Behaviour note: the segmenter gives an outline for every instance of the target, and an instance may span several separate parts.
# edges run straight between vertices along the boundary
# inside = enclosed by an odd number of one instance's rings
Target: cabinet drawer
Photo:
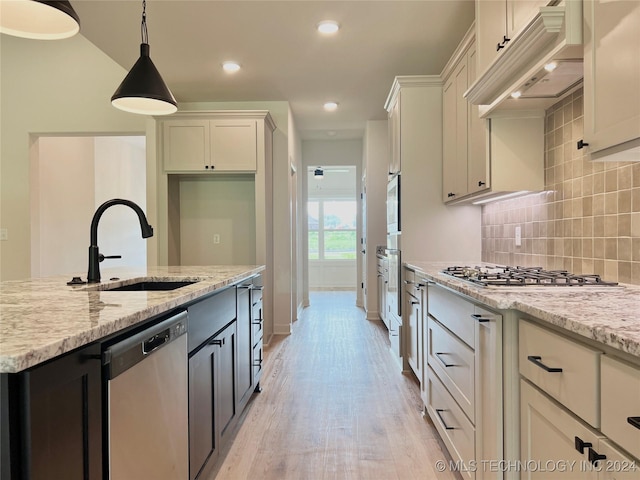
[[[519,366],[521,374],[582,418],[597,429],[600,425],[600,362],[601,352],[590,348],[530,322],[522,320],[519,325]]]
[[[454,461],[463,461],[465,465],[471,465],[471,461],[475,459],[475,431],[474,427],[440,381],[430,368],[427,377],[427,411]],[[474,479],[476,474],[468,470],[462,472],[464,478]]]
[[[462,341],[453,335],[437,321],[430,319],[428,323],[429,333],[428,363],[437,374],[442,382],[473,424],[475,422],[474,368],[474,351]]]
[[[190,353],[196,348],[203,344],[206,340],[219,331],[235,319],[237,314],[236,295],[236,287],[232,287],[208,297],[188,307],[188,349]]]
[[[633,455],[640,458],[640,368],[631,365],[604,355],[601,362],[601,393],[602,409],[601,428],[603,433]]]
[[[470,346],[474,346],[475,334],[475,323],[471,316],[474,312],[474,305],[455,294],[453,294],[441,287],[436,286],[428,290],[428,313]]]

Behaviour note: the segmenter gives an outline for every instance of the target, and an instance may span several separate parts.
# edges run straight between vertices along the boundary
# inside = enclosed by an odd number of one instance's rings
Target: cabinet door
[[[600,439],[597,448],[597,454],[604,457],[600,462],[596,464],[594,469],[598,471],[598,480],[637,480],[640,476],[640,462],[632,457],[630,457],[616,448],[613,444],[606,439]]]
[[[227,428],[235,416],[236,411],[235,382],[235,358],[237,346],[237,341],[236,322],[233,322],[220,333],[215,338],[220,344],[218,378],[217,382],[218,390],[216,393],[217,410],[216,414],[221,442],[224,442],[225,436],[228,432]]]
[[[217,171],[257,171],[257,120],[227,119],[217,119],[210,122],[210,136],[211,166]]]
[[[236,321],[237,331],[237,372],[236,395],[240,404],[239,409],[247,402],[252,393],[253,381],[252,367],[253,359],[253,341],[251,325],[251,303],[249,286],[242,285],[238,287],[237,300],[237,317]]]
[[[497,44],[503,42],[503,37],[506,33],[506,0],[476,0],[476,39],[478,54],[478,71],[481,75],[487,68],[497,57],[501,50],[497,50]]]
[[[457,198],[467,194],[467,186],[468,170],[467,166],[468,156],[468,130],[469,104],[463,96],[468,87],[468,70],[467,61],[465,57],[455,71],[456,97],[456,174],[455,191]]]
[[[102,406],[100,346],[92,346],[49,363],[21,375],[26,403],[18,407],[26,409],[20,417],[24,420],[22,428],[25,433],[24,443],[27,447],[17,452],[21,457],[23,472],[15,477],[34,480],[43,479],[87,480],[102,478]]]
[[[214,393],[219,389],[216,384],[219,348],[210,342],[189,359],[189,480],[195,480],[206,464],[213,465],[218,456],[218,439],[216,435],[215,406],[215,400]]]
[[[401,172],[401,92],[398,92],[397,100],[389,114],[390,144],[390,153],[389,174],[392,175]]]
[[[193,171],[201,172],[208,169],[210,156],[210,133],[208,120],[163,120],[162,124],[163,132],[163,145],[164,167],[165,171],[178,171],[182,172]]]
[[[540,7],[546,6],[549,2],[548,0],[507,0],[506,11],[507,16],[506,33],[508,38],[512,38],[522,30],[540,11]]]
[[[421,339],[420,325],[421,313],[420,300],[408,292],[405,294],[406,310],[408,317],[406,325],[406,337],[407,343],[406,350],[406,354],[409,365],[417,377],[421,380],[420,363],[420,352],[419,343]]]
[[[640,1],[617,1],[589,0],[584,2],[584,139],[588,144],[588,150],[592,153],[636,140],[636,148],[640,142],[640,66],[640,38],[637,33],[640,23]],[[640,159],[640,147],[634,155],[636,160]]]
[[[468,193],[475,193],[484,190],[489,189],[491,186],[489,171],[489,157],[486,150],[487,124],[487,120],[480,118],[478,106],[469,104],[468,119],[469,130],[468,135],[468,158],[467,162],[468,168],[467,183],[467,189]],[[468,74],[468,84],[472,85],[477,77],[477,53],[476,44],[472,43],[467,54]]]
[[[593,446],[598,444],[598,433],[583,424],[558,404],[554,402],[524,380],[521,380],[521,461],[524,465],[528,462],[543,465],[550,465],[547,469],[534,469],[521,473],[521,479],[526,480],[596,480],[598,474],[585,467],[589,464],[588,459],[589,446],[585,446],[582,453],[576,449],[576,438]],[[566,464],[567,468],[563,472],[558,466]],[[572,468],[568,467],[573,464]]]
[[[456,91],[455,76],[452,74],[446,82],[444,86],[443,95],[443,188],[443,203],[455,199],[456,191],[456,169],[457,161],[456,157],[457,153],[456,138]]]

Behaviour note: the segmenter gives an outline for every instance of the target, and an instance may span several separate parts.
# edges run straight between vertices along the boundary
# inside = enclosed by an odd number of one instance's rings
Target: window
[[[308,251],[310,260],[333,260],[356,259],[356,225],[357,205],[355,200],[324,200],[311,200],[307,202],[308,230]]]

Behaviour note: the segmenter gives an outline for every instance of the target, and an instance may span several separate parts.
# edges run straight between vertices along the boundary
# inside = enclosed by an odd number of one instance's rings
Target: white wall
[[[366,210],[367,214],[365,235],[366,241],[366,274],[364,278],[366,294],[364,307],[369,320],[379,320],[377,286],[377,267],[376,246],[386,246],[386,192],[388,173],[389,152],[388,123],[385,119],[381,121],[368,121],[366,125],[364,147],[364,165],[363,170],[366,177]]]
[[[106,133],[111,134],[144,133],[147,119],[142,116],[125,113],[114,108],[110,103],[111,96],[127,72],[82,36],[77,35],[69,39],[50,42],[24,39],[0,35],[0,133],[2,140],[0,151],[0,227],[8,230],[9,239],[0,243],[0,280],[23,278],[29,277],[31,272],[30,185],[30,149],[36,138],[31,135]]]
[[[180,265],[220,265],[241,264],[250,265],[256,263],[256,243],[254,178],[250,175],[199,176],[194,175],[180,177]],[[219,235],[219,243],[214,243],[214,235]]]
[[[31,277],[47,276],[65,273],[72,273],[85,277],[88,263],[88,247],[90,243],[90,223],[96,208],[105,201],[114,198],[124,198],[134,201],[145,211],[146,204],[145,150],[143,137],[39,137],[32,150],[31,179],[31,237],[32,247]],[[146,266],[146,240],[141,238],[139,222],[136,214],[129,207],[115,206],[104,212],[99,225],[98,240],[100,252],[106,255],[121,255],[122,259],[108,259],[108,266]]]

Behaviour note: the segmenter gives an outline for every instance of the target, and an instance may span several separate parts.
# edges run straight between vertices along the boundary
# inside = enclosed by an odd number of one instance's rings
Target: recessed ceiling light
[[[520,91],[516,91],[512,93],[511,92],[511,97],[515,99],[519,98],[522,94]]]
[[[544,66],[544,69],[549,72],[551,72],[557,68],[557,63],[555,62],[550,62]]]
[[[240,70],[240,66],[237,62],[227,61],[229,62],[224,62],[222,66],[225,71],[229,73],[234,73]]]
[[[327,111],[334,111],[337,109],[338,105],[338,103],[334,102],[326,102],[324,105],[324,109]]]
[[[332,34],[336,33],[339,29],[340,28],[337,22],[331,20],[327,20],[319,23],[318,22],[317,29],[318,31],[323,34]]]

